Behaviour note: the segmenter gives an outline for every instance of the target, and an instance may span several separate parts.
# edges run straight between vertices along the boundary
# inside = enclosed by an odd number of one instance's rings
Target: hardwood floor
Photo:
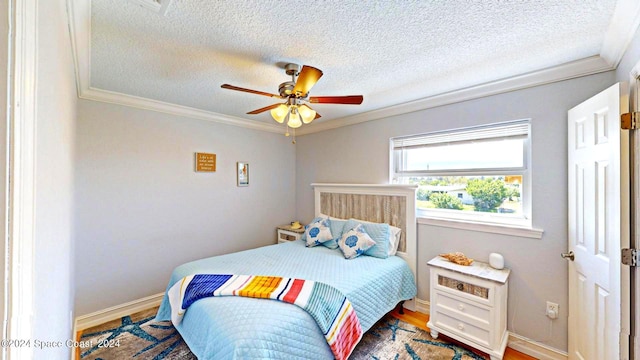
[[[399,314],[395,308],[392,312],[393,316],[398,318],[403,321],[407,322],[424,330],[429,331],[426,325],[429,319],[429,315],[418,312],[414,312],[404,309],[405,314]],[[507,347],[504,355],[503,360],[536,360],[536,358],[530,356],[517,351]]]

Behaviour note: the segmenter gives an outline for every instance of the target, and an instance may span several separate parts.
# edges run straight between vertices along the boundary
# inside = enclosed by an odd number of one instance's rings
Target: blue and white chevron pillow
[[[358,224],[358,225],[344,233],[338,242],[339,247],[346,259],[353,259],[365,253],[369,249],[375,245],[376,243],[366,232],[362,224]]]
[[[308,224],[305,228],[305,239],[307,247],[312,247],[323,244],[324,242],[332,240],[333,238],[330,227],[330,219],[319,219],[318,221]]]

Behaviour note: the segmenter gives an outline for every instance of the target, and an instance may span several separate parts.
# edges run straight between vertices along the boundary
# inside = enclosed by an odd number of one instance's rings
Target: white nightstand
[[[289,241],[293,241],[300,240],[304,231],[304,226],[298,229],[292,229],[290,225],[282,225],[277,227],[277,243],[281,243]]]
[[[507,344],[508,334],[506,330],[507,314],[508,278],[510,269],[499,270],[491,268],[488,264],[476,261],[470,266],[463,266],[448,261],[440,257],[436,257],[428,262],[430,269],[430,318],[427,326],[431,331],[431,336],[435,338],[441,333],[482,351],[490,355],[492,360],[502,359]]]

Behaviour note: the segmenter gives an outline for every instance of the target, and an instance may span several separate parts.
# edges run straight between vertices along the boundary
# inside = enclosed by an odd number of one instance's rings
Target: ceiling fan
[[[291,81],[287,81],[280,84],[279,89],[279,94],[275,94],[224,84],[220,86],[225,89],[240,91],[285,100],[283,103],[278,103],[254,110],[247,113],[252,115],[261,113],[270,110],[274,120],[281,124],[288,116],[287,126],[295,129],[316,119],[322,116],[305,103],[334,104],[345,104],[358,105],[362,103],[363,99],[363,95],[333,96],[309,96],[309,91],[324,73],[315,67],[304,65],[300,72],[300,65],[290,63],[285,66],[285,73],[291,76]]]

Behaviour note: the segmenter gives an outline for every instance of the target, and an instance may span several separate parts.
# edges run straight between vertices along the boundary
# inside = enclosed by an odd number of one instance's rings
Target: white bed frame
[[[414,275],[417,282],[417,234],[416,211],[416,195],[417,185],[398,185],[364,184],[339,184],[315,183],[310,185],[314,188],[314,193],[315,215],[322,213],[332,216],[341,217],[336,215],[323,212],[321,208],[321,194],[339,194],[378,195],[386,197],[391,196],[404,198],[405,207],[405,217],[402,221],[404,226],[400,226],[393,224],[404,229],[405,249],[397,252],[397,256],[403,258],[408,264]],[[404,302],[404,307],[415,312],[415,298]],[[376,221],[376,219],[368,219],[354,214],[349,216],[341,215],[345,218],[352,217],[367,221]]]

